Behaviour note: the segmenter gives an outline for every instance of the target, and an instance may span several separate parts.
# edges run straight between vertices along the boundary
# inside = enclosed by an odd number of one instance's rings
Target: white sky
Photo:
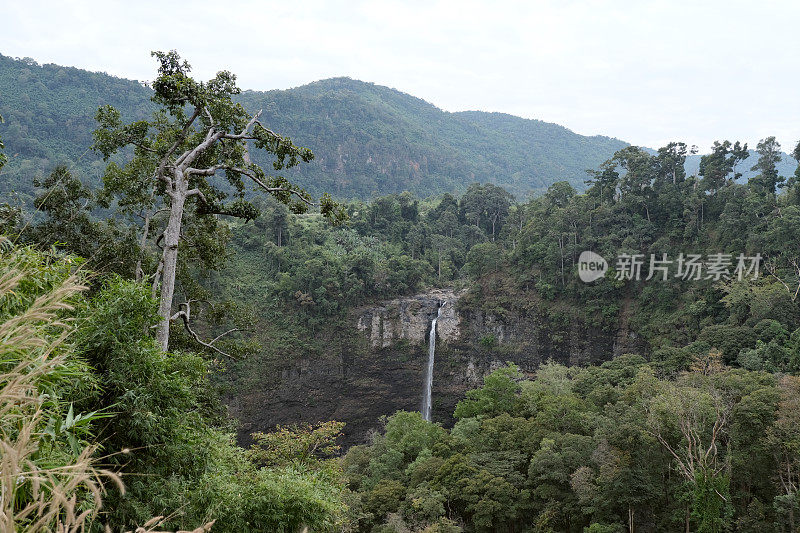
[[[635,144],[658,147],[671,140],[682,140],[706,150],[715,138],[755,142],[774,134],[788,152],[800,138],[800,1],[620,1],[578,0],[510,2],[438,1],[417,0],[356,2],[191,0],[80,1],[0,0],[0,54],[106,72],[125,78],[149,80],[154,77],[155,63],[148,54],[153,49],[176,49],[193,65],[195,74],[206,79],[222,68],[236,73],[243,88],[261,90],[291,87],[334,76],[347,76],[396,88],[450,111],[474,109],[502,112],[559,123],[579,133],[611,135]]]

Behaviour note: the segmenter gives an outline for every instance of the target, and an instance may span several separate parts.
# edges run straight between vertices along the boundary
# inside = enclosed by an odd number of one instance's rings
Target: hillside
[[[6,121],[0,125],[0,135],[3,139],[10,162],[3,170],[0,182],[0,196],[6,197],[11,190],[19,192],[24,200],[31,195],[33,178],[49,172],[59,163],[76,166],[80,174],[93,180],[97,180],[105,166],[97,154],[87,150],[92,144],[91,133],[95,126],[94,115],[99,106],[108,103],[117,106],[128,120],[146,117],[154,108],[150,101],[150,90],[136,81],[126,80],[100,73],[93,73],[74,68],[54,65],[39,65],[29,58],[18,60],[0,55],[0,114]]]
[[[376,195],[408,190],[424,195],[463,190],[472,182],[494,182],[522,197],[532,192],[542,192],[551,183],[565,179],[582,189],[586,169],[593,168],[627,143],[605,137],[584,137],[558,125],[496,113],[472,112],[447,113],[422,100],[389,88],[345,78],[333,78],[286,91],[246,92],[241,99],[249,109],[263,109],[267,122],[279,131],[290,133],[295,141],[315,150],[317,162],[297,170],[297,180],[310,187],[329,191],[338,196],[372,197]]]
[[[558,125],[494,113],[474,112],[448,113],[418,98],[388,88],[347,78],[334,78],[287,90],[262,92],[246,91],[240,99],[248,109],[264,109],[265,123],[315,151],[316,161],[292,172],[296,179],[314,193],[329,191],[338,197],[368,197],[407,190],[423,196],[444,192],[463,191],[470,182],[497,182],[520,197],[545,190],[550,183],[565,179],[582,189],[586,169],[595,167],[627,143],[604,137],[584,137]],[[79,175],[90,181],[98,180],[104,165],[89,148],[96,107],[108,103],[120,108],[125,119],[144,117],[151,111],[150,90],[138,82],[56,65],[40,65],[28,58],[20,60],[0,55],[0,113],[6,121],[0,128],[11,161],[0,180],[0,195],[19,192],[23,201],[30,199],[32,179],[50,171],[58,162],[74,165]]]

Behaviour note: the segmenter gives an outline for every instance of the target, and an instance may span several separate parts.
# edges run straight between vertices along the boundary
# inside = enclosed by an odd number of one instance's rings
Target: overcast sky
[[[285,1],[53,1],[25,0],[0,4],[0,50],[2,54],[94,70],[140,80],[152,80],[156,67],[148,52],[155,49],[176,49],[193,65],[195,74],[206,79],[222,68],[236,73],[243,88],[261,90],[292,87],[332,76],[347,76],[392,87],[420,97],[447,111],[472,110],[499,111],[561,124],[579,133],[609,135],[639,145],[658,147],[673,139],[696,144],[705,152],[713,140],[726,138],[754,143],[766,136],[775,134],[788,152],[800,138],[800,1],[562,1],[492,2],[414,0],[357,2]]]

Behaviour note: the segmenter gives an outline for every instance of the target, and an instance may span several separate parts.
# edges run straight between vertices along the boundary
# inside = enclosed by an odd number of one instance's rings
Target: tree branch
[[[189,175],[204,176],[213,176],[218,169],[227,168],[223,165],[219,164],[213,166],[206,169],[188,168],[185,170],[185,174]]]
[[[157,296],[158,286],[161,276],[163,269],[163,257],[159,262],[156,271],[153,275],[153,280],[151,288],[151,295],[154,300]]]
[[[173,143],[162,158],[156,171],[156,175],[160,180],[165,182],[169,186],[171,186],[171,179],[164,174],[170,157],[174,152],[186,138],[193,123],[200,114],[200,110],[195,108],[194,112],[182,129],[177,139]]]
[[[245,169],[241,169],[237,167],[227,168],[232,171],[239,172],[247,176],[264,190],[270,193],[287,192],[295,196],[307,205],[314,207],[319,205],[309,200],[297,191],[290,188],[282,187],[269,187],[259,178],[253,173]]]
[[[795,269],[798,280],[798,284],[796,289],[793,294],[791,289],[783,279],[777,275],[777,264],[772,264],[766,260],[764,264],[765,268],[773,278],[782,284],[792,300],[794,302],[800,294],[800,266],[794,258],[791,262]]]
[[[204,342],[194,330],[190,327],[190,304],[191,300],[190,300],[179,305],[181,309],[170,318],[171,321],[179,318],[182,320],[185,330],[191,335],[194,340],[203,346],[231,359],[236,360],[236,358],[214,346],[213,343],[223,336],[238,329],[231,330],[216,338],[209,343]]]
[[[175,165],[181,167],[182,172],[201,154],[221,138],[222,138],[225,132],[217,132],[213,126],[209,128],[204,141],[194,148],[185,152],[176,162]]]
[[[208,119],[211,126],[211,127],[215,127],[215,123],[211,114],[207,107],[208,106],[203,106],[203,111]]]
[[[280,138],[280,135],[277,134],[268,128],[264,127],[262,123],[259,122],[261,121],[256,121],[256,125],[257,123],[266,133],[275,138]]]
[[[201,190],[197,188],[189,190],[186,194],[187,198],[193,196],[199,196],[202,201],[207,204],[208,204],[208,202],[205,196]]]
[[[205,169],[187,168],[185,171],[186,174],[202,176],[213,176],[219,170],[225,170],[242,174],[247,176],[260,187],[267,192],[272,193],[287,192],[294,196],[307,205],[313,207],[319,206],[318,204],[306,198],[298,191],[285,187],[271,187],[266,184],[256,175],[251,171],[247,169],[239,167],[235,167],[219,164]]]
[[[263,110],[259,110],[251,119],[239,134],[231,134],[223,133],[222,138],[236,140],[242,140],[252,138],[246,134],[252,126],[257,122]]]
[[[211,340],[209,344],[213,345],[216,341],[229,334],[239,331],[244,331],[240,328],[232,328],[219,335],[212,340]]]
[[[147,146],[133,140],[133,139],[129,138],[128,143],[129,143],[138,148],[144,151],[151,153],[157,153],[157,150],[155,150]]]

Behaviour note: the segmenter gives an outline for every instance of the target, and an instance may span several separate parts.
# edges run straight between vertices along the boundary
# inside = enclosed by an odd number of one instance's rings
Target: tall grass
[[[67,351],[60,348],[73,327],[63,316],[72,309],[67,300],[84,288],[73,274],[54,288],[38,296],[26,309],[7,318],[0,326],[0,361],[3,371],[0,375],[0,527],[4,531],[50,531],[63,532],[82,531],[101,508],[104,483],[111,482],[123,489],[119,475],[98,467],[94,459],[95,445],[84,445],[77,455],[54,455],[41,453],[46,421],[46,411],[53,400],[40,385],[67,366]],[[27,274],[22,268],[22,261],[4,261],[4,270],[0,276],[0,299],[13,298]]]
[[[23,287],[36,273],[31,271],[31,262],[25,259],[26,250],[13,250],[0,241],[0,307],[8,308],[7,302],[28,302],[7,314],[0,325],[0,532],[28,532],[51,531],[63,533],[96,529],[106,485],[112,484],[124,492],[124,486],[118,473],[102,468],[97,459],[98,445],[88,442],[59,447],[52,445],[52,429],[48,424],[54,416],[62,416],[52,383],[60,378],[70,379],[70,348],[66,342],[75,325],[69,318],[72,307],[69,302],[85,288],[74,274],[51,286],[38,287],[39,295],[29,301],[19,297],[30,287]],[[164,517],[156,517],[137,529],[136,533],[153,532],[162,522]],[[200,533],[210,529],[210,523],[194,531]],[[67,419],[75,420],[70,409]]]

